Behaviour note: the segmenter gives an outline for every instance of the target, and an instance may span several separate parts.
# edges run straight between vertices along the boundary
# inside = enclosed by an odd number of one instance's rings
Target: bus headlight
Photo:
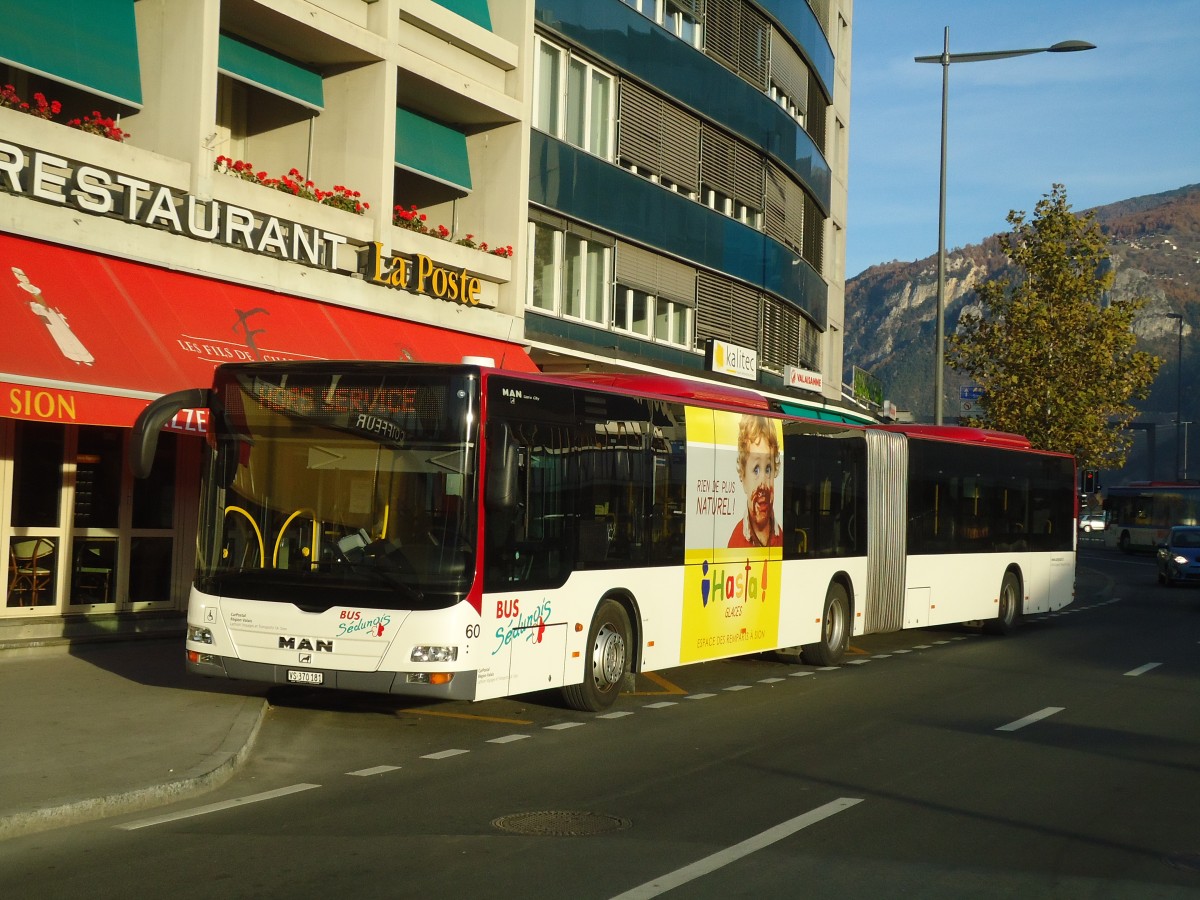
[[[457,660],[458,646],[419,645],[414,647],[409,661],[426,663],[439,662],[452,662]]]
[[[1173,561],[1178,565],[1182,566],[1188,564],[1188,558],[1178,555],[1173,557]]]
[[[200,626],[188,625],[187,632],[187,640],[196,643],[209,644],[213,644],[213,635],[211,629]]]

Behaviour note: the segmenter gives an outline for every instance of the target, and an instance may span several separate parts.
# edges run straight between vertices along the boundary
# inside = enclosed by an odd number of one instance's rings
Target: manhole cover
[[[558,836],[574,836],[602,834],[627,829],[632,824],[629,820],[615,816],[586,812],[558,811],[538,811],[507,815],[497,818],[490,824],[503,831],[525,835]]]

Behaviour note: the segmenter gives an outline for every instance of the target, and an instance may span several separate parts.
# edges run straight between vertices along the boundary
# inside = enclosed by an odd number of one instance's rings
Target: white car
[[[1107,518],[1105,512],[1085,512],[1080,514],[1079,519],[1078,526],[1080,530],[1086,533],[1105,530],[1107,523]]]

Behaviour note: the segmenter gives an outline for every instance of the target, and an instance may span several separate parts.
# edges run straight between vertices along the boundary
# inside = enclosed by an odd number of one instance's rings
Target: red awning
[[[464,356],[490,357],[498,367],[522,371],[538,371],[526,353],[516,344],[330,305],[8,235],[0,236],[0,416],[42,421],[128,426],[152,398],[175,390],[209,385],[214,367],[223,362],[285,359],[365,359],[458,363]]]

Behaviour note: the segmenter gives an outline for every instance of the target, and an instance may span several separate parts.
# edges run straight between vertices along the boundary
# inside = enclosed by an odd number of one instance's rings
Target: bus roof
[[[966,426],[944,425],[895,424],[889,425],[872,426],[876,430],[882,430],[902,433],[909,437],[933,439],[963,443],[984,444],[1014,449],[1033,450],[1029,440],[1024,436],[1012,433],[988,430]]]

